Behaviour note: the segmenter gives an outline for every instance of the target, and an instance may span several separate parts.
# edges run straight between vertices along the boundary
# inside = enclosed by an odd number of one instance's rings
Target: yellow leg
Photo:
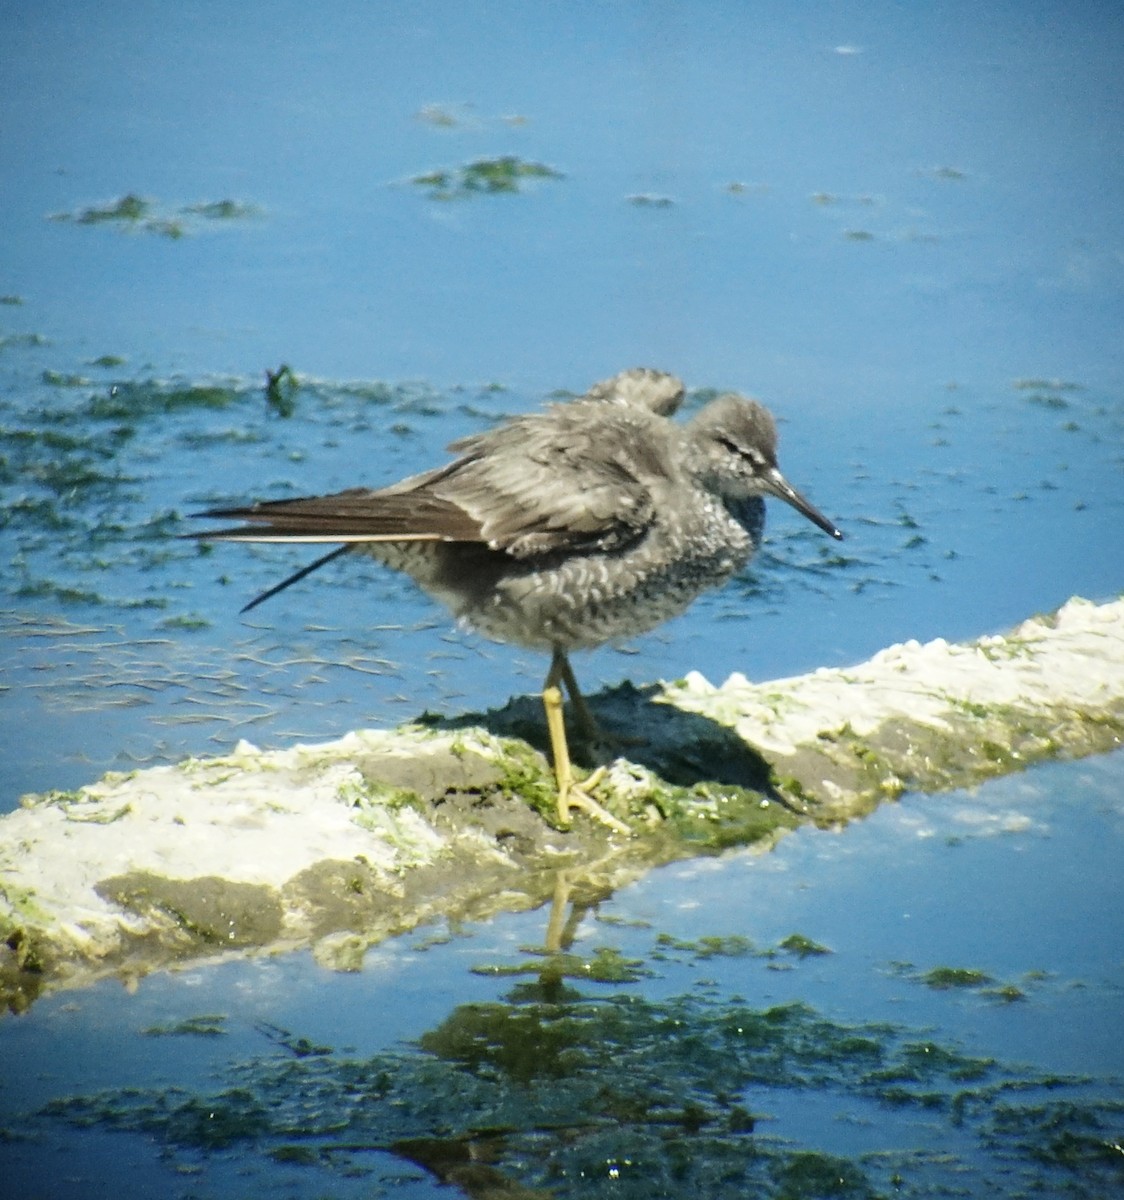
[[[562,652],[556,651],[552,663],[551,672],[556,686],[559,679],[564,683],[570,698],[573,715],[579,726],[584,737],[591,742],[596,742],[611,748],[621,748],[644,745],[646,740],[640,737],[628,737],[615,733],[607,733],[599,727],[580,690],[575,676],[567,656]]]
[[[569,694],[574,715],[584,736],[591,741],[600,740],[603,735],[580,690],[567,656],[561,652],[555,652],[555,659],[552,665],[552,674],[556,663],[559,675]]]
[[[558,954],[564,949],[563,940],[565,933],[568,901],[571,889],[567,873],[561,869],[556,876],[555,884],[545,941],[545,949],[551,954]]]
[[[547,686],[543,692],[543,701],[551,747],[558,792],[557,800],[559,820],[565,825],[569,825],[569,794],[573,786],[573,775],[564,725],[562,692],[557,686]]]
[[[579,787],[574,781],[564,722],[562,692],[558,685],[558,676],[570,670],[563,654],[556,652],[543,691],[543,700],[558,789],[558,817],[563,826],[570,825],[570,806],[582,809],[618,833],[630,836],[631,830],[590,796],[587,790],[595,787],[605,773],[605,768],[601,767],[586,779],[584,787]]]

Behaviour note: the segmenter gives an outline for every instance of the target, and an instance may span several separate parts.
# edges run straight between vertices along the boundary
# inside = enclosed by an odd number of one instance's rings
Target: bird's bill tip
[[[802,494],[792,487],[779,471],[774,469],[768,478],[769,491],[778,498],[785,501],[827,534],[837,540],[843,540],[844,534],[810,502]]]

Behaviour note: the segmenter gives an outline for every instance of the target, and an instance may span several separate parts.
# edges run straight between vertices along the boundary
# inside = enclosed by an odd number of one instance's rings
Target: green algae
[[[414,119],[441,129],[451,129],[462,125],[466,119],[464,115],[456,113],[449,106],[438,104],[426,104],[414,115]]]
[[[1051,379],[1036,377],[1024,377],[1015,379],[1012,384],[1013,389],[1023,391],[1075,392],[1084,390],[1083,385],[1076,382],[1057,378]]]
[[[1047,409],[1064,410],[1070,408],[1070,402],[1062,396],[1055,393],[1034,392],[1026,397],[1027,403]]]
[[[236,404],[245,394],[244,389],[216,384],[163,384],[153,381],[122,381],[92,396],[83,414],[95,420],[135,421],[154,416],[161,416],[190,409],[221,410]]]
[[[1061,1169],[1071,1178],[1091,1178],[1098,1175],[1124,1184],[1124,1141],[1119,1132],[1124,1115],[1124,1103],[1117,1101],[1095,1106],[1063,1100],[1029,1105],[996,1104],[990,1116],[990,1128],[993,1135],[1014,1139],[1028,1156],[1045,1165]]]
[[[213,623],[208,619],[196,614],[178,614],[159,621],[158,628],[167,630],[196,631],[211,628]]]
[[[24,598],[51,598],[64,603],[161,610],[171,603],[167,594],[111,597],[86,583],[82,576],[96,574],[100,580],[118,578],[117,567],[152,569],[178,554],[169,536],[181,521],[180,514],[163,513],[138,521],[127,516],[145,479],[123,469],[124,455],[137,438],[139,423],[197,409],[224,408],[239,402],[247,391],[223,386],[140,381],[115,383],[34,411],[21,427],[0,428],[0,482],[11,489],[0,524],[16,530],[28,555],[17,558],[9,575],[8,591]],[[56,389],[81,390],[81,382],[58,375],[45,381]],[[59,532],[68,535],[60,544],[31,542],[35,535]],[[45,561],[68,572],[62,579],[42,567]],[[130,465],[148,456],[144,447],[132,450]],[[179,614],[186,628],[199,620],[190,614]],[[146,541],[161,545],[141,548]]]
[[[496,158],[475,160],[461,167],[438,170],[413,177],[409,182],[427,191],[430,198],[443,201],[469,198],[480,195],[515,194],[523,192],[528,181],[557,180],[564,178],[561,172],[540,162],[526,161],[512,154]]]
[[[885,799],[895,799],[905,791],[938,793],[1017,771],[1044,760],[1077,757],[1118,746],[1124,734],[1124,717],[1114,710],[1091,713],[1059,707],[1032,711],[1005,704],[983,705],[946,696],[947,711],[942,728],[910,722],[907,716],[885,721],[867,737],[856,734],[849,723],[817,735],[822,755],[803,747],[790,760],[799,767],[785,783],[829,779],[848,796],[845,815],[867,812]],[[985,657],[997,663],[1028,656],[1035,652],[1032,640],[1010,637],[981,642],[977,649]],[[813,807],[813,819],[820,819]]]
[[[151,1026],[141,1031],[142,1036],[155,1037],[222,1037],[229,1033],[226,1016],[219,1014],[208,1014],[189,1017],[173,1024]]]
[[[396,813],[405,808],[419,808],[422,802],[418,792],[408,787],[398,787],[367,778],[348,779],[338,790],[337,797],[341,802],[356,810],[355,820],[359,826],[370,829],[385,830],[387,816]]]
[[[832,950],[799,933],[794,933],[783,939],[774,947],[761,947],[744,935],[705,936],[693,941],[680,939],[668,934],[661,934],[657,936],[653,958],[666,959],[670,953],[690,955],[696,962],[716,958],[757,958],[773,962],[782,953],[800,959],[830,955]]]
[[[261,216],[263,211],[256,206],[228,199],[192,204],[173,209],[163,208],[158,202],[129,192],[117,200],[50,214],[48,218],[51,222],[84,226],[109,226],[128,231],[151,233],[174,240],[184,237],[202,222],[243,220]]]
[[[323,1156],[317,1151],[298,1144],[284,1144],[271,1148],[268,1153],[270,1158],[275,1162],[283,1164],[302,1166],[312,1166],[318,1164]]]
[[[0,335],[0,352],[12,348],[19,348],[23,349],[43,347],[50,344],[49,340],[43,335],[36,333],[23,333],[17,334]]]
[[[306,1058],[312,1056],[324,1056],[333,1054],[332,1046],[312,1041],[304,1037],[292,1034],[289,1030],[269,1022],[260,1021],[255,1024],[255,1030],[275,1045],[297,1058]]]
[[[927,1040],[922,1042],[908,1042],[902,1047],[900,1055],[900,1066],[897,1070],[891,1069],[881,1072],[879,1077],[899,1081],[927,1082],[936,1075],[954,1082],[978,1081],[990,1077],[996,1064],[993,1059],[967,1055],[957,1050]]]
[[[0,929],[0,938],[7,940],[20,928],[12,918],[17,918],[22,923],[41,927],[47,923],[48,918],[46,912],[37,900],[35,891],[29,888],[15,887],[0,880],[0,895],[8,911],[5,921],[6,928]]]
[[[66,821],[82,824],[110,825],[125,819],[133,812],[131,803],[125,803],[113,809],[95,809],[89,812],[84,812],[80,807],[66,808]]]
[[[632,983],[652,973],[644,965],[642,960],[626,958],[619,950],[611,947],[597,947],[591,956],[562,953],[543,953],[541,961],[500,965],[482,964],[472,967],[473,973],[489,977],[504,976],[539,976],[547,972],[554,979],[566,978],[591,982],[614,984]]]
[[[786,1200],[801,1200],[825,1197],[855,1198],[855,1200],[876,1200],[877,1194],[862,1168],[845,1158],[816,1151],[797,1151],[784,1160],[771,1164],[770,1174],[778,1189],[778,1195]]]
[[[544,758],[525,742],[514,738],[501,738],[498,743],[503,754],[499,764],[502,772],[498,786],[503,794],[522,799],[547,822],[556,825],[558,821],[557,783]]]
[[[718,850],[768,841],[776,837],[780,831],[793,828],[801,822],[798,815],[754,789],[699,784],[691,788],[662,788],[654,801],[665,822],[665,831],[683,844],[697,850]]]
[[[1016,1003],[1027,998],[1027,989],[1033,990],[1047,981],[1049,977],[1043,972],[1026,972],[1019,983],[997,980],[990,974],[978,968],[953,967],[941,965],[925,971],[919,971],[910,963],[893,963],[889,966],[893,973],[938,992],[973,991],[988,999],[1002,1003]]]
[[[221,429],[208,429],[192,428],[178,433],[176,439],[179,445],[189,449],[204,449],[222,446],[251,446],[263,444],[266,439],[260,431],[235,426]],[[196,546],[208,548],[207,552],[213,551],[213,543],[201,543]],[[175,512],[170,516],[177,521],[182,521],[182,514]]]
[[[1026,999],[1026,992],[1016,985],[1008,983],[992,988],[983,988],[983,995],[1007,1003],[1014,1003]]]
[[[90,385],[90,380],[86,377],[79,374],[60,372],[46,368],[41,374],[42,381],[49,386],[61,388],[69,388],[86,387]]]
[[[257,206],[228,199],[218,201],[200,203],[186,206],[179,211],[185,214],[202,217],[208,220],[227,221],[260,217],[264,211]]]
[[[82,1128],[139,1133],[156,1140],[172,1163],[230,1151],[322,1171],[324,1188],[356,1171],[371,1151],[394,1153],[450,1182],[454,1162],[487,1162],[492,1194],[603,1197],[700,1194],[718,1200],[904,1196],[1011,1193],[1012,1180],[1028,1192],[1093,1200],[1124,1180],[1115,1130],[1124,1107],[1082,1080],[1035,1075],[927,1038],[900,1024],[836,1021],[799,1002],[756,1009],[734,999],[693,993],[652,1000],[627,989],[593,997],[548,981],[538,988],[520,987],[502,1000],[462,1004],[411,1047],[364,1056],[314,1044],[282,1028],[262,1027],[267,1050],[231,1064],[210,1089],[128,1087],[52,1100],[40,1116]],[[867,1151],[853,1155],[830,1152],[776,1120],[763,1127],[759,1118],[781,1096],[834,1102],[842,1114],[861,1106],[873,1118]],[[201,1016],[153,1033],[158,1036],[217,1036],[230,1030],[229,1020]],[[929,1132],[919,1147],[910,1113],[924,1113]],[[934,1135],[964,1149],[956,1155],[933,1151]]]
[[[719,936],[709,935],[699,938],[694,944],[689,944],[689,948],[696,958],[703,960],[716,957],[742,957],[754,952],[754,943],[743,935],[731,935]]]
[[[122,483],[133,482],[130,477],[116,470],[106,470],[88,458],[77,456],[52,460],[41,460],[34,464],[29,464],[28,479],[59,496],[72,496],[75,492],[116,487]]]
[[[88,802],[89,798],[88,793],[83,789],[52,789],[31,798],[25,798],[24,807],[58,807],[65,810],[71,806]]]
[[[81,225],[96,225],[106,223],[118,223],[133,224],[148,218],[154,208],[151,202],[133,193],[129,193],[115,201],[67,212],[54,213],[50,219],[57,222],[71,222]]]
[[[994,982],[991,976],[978,969],[940,966],[931,969],[920,978],[928,987],[938,990],[947,990],[951,988],[979,988]]]
[[[799,933],[793,933],[782,940],[779,944],[780,949],[800,959],[829,955],[833,952],[827,947]]]
[[[18,976],[13,987],[5,987],[4,999],[7,1008],[14,1012],[23,1011],[37,995],[39,979],[46,973],[49,964],[55,956],[51,945],[27,927],[4,920],[0,922],[0,940],[5,948],[14,956],[14,966]],[[23,911],[34,913],[37,906],[27,905]],[[0,977],[9,973],[5,970],[0,973]]]

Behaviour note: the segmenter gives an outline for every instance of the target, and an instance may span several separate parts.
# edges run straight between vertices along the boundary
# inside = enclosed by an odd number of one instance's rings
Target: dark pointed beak
[[[773,467],[762,477],[767,493],[785,501],[826,533],[838,540],[843,540],[843,534],[812,504],[789,484],[778,469]]]

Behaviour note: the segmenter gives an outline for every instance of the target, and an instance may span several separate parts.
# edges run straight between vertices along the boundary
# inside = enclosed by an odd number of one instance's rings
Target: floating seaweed
[[[457,168],[438,170],[413,177],[410,183],[428,190],[431,199],[444,200],[464,199],[479,195],[514,194],[522,192],[529,181],[565,178],[562,173],[542,163],[526,161],[512,154],[492,159],[479,159]]]

